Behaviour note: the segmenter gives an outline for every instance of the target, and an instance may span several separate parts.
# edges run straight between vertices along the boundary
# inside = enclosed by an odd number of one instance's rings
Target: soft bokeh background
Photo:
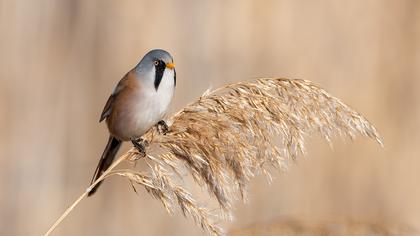
[[[282,235],[264,230],[283,223],[298,227],[298,235],[311,235],[304,225],[328,225],[333,234],[351,235],[346,230],[354,224],[371,225],[387,228],[394,227],[414,230],[420,227],[420,95],[420,0],[319,1],[303,0],[167,1],[125,0],[121,1],[47,0],[34,1],[14,0],[0,0],[0,235],[41,235],[72,201],[87,187],[107,139],[106,126],[97,122],[103,106],[116,83],[151,48],[164,48],[172,53],[177,64],[178,84],[171,111],[176,111],[211,87],[259,76],[278,76],[313,80],[357,109],[375,124],[385,139],[385,148],[381,148],[371,140],[360,138],[353,142],[336,139],[333,150],[316,138],[309,141],[307,157],[299,159],[288,173],[278,173],[270,186],[262,176],[252,181],[250,204],[237,203],[236,221],[225,225],[235,235]],[[116,178],[107,182],[94,197],[83,201],[53,235],[203,235],[202,231],[190,221],[180,216],[168,217],[161,204],[141,190],[139,196],[133,193],[126,181]],[[378,231],[366,231],[365,235],[383,235]],[[396,230],[395,235],[404,234]]]

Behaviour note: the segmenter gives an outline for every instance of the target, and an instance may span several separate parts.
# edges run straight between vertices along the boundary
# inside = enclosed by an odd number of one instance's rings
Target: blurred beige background
[[[274,183],[269,185],[263,176],[252,181],[249,204],[237,203],[236,220],[224,226],[235,235],[282,235],[258,229],[277,222],[304,221],[312,225],[331,224],[337,235],[348,235],[342,227],[350,222],[385,227],[420,229],[420,95],[420,0],[318,1],[267,0],[203,1],[151,1],[125,0],[121,1],[45,0],[36,1],[0,0],[0,235],[41,235],[76,197],[87,187],[107,139],[106,126],[97,122],[103,106],[116,83],[151,48],[162,48],[172,52],[177,66],[178,84],[171,111],[176,111],[211,87],[259,76],[277,76],[308,79],[320,84],[330,92],[354,107],[375,124],[383,136],[386,147],[382,149],[371,140],[359,137],[355,142],[335,140],[333,150],[316,138],[309,140],[307,157],[299,159],[288,173],[276,173]],[[94,197],[83,201],[52,235],[203,235],[202,231],[190,221],[180,216],[168,216],[160,203],[141,190],[139,196],[135,195],[125,180],[115,178],[107,182]],[[383,235],[368,232],[364,235]]]

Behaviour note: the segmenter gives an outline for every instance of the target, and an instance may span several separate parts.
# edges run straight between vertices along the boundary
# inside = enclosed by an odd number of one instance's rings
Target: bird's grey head
[[[138,75],[139,79],[145,80],[150,83],[152,83],[156,90],[157,90],[165,72],[173,69],[174,85],[176,81],[176,76],[175,67],[172,56],[166,51],[161,49],[155,49],[148,52],[142,59],[138,64],[135,69]]]

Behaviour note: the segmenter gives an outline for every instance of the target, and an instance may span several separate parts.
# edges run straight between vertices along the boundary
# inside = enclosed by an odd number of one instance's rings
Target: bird
[[[145,146],[147,143],[140,137],[156,124],[163,133],[168,132],[168,127],[163,118],[172,99],[176,85],[176,73],[173,58],[167,51],[160,49],[154,49],[145,54],[138,64],[123,77],[116,86],[106,103],[100,117],[99,122],[106,121],[107,126],[109,133],[109,139],[97,166],[92,179],[91,185],[101,176],[112,163],[122,143],[129,140],[141,153],[145,154]],[[92,195],[96,192],[102,181],[89,190],[88,196]]]

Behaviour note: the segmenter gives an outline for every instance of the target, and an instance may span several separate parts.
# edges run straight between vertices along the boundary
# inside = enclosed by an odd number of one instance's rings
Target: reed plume
[[[158,149],[159,154],[154,157],[148,156],[155,166],[152,170],[152,175],[148,177],[130,170],[121,170],[114,172],[144,186],[155,197],[161,200],[166,209],[172,212],[174,204],[178,204],[184,213],[192,215],[198,223],[214,234],[220,234],[216,227],[208,220],[208,212],[196,206],[194,201],[184,188],[175,184],[167,173],[168,166],[177,173],[180,165],[185,166],[199,185],[206,186],[209,191],[217,200],[223,211],[229,215],[233,201],[238,195],[246,201],[246,188],[251,177],[260,173],[269,174],[269,167],[287,168],[287,161],[293,159],[305,151],[304,140],[305,136],[318,133],[330,143],[334,135],[348,136],[353,139],[357,133],[370,137],[382,144],[378,133],[372,124],[361,115],[310,81],[300,80],[263,78],[252,81],[235,83],[202,95],[198,100],[187,106],[169,119],[170,129],[166,135],[160,135],[155,127],[144,136],[150,145]]]
[[[219,217],[230,218],[233,201],[239,198],[246,201],[247,186],[252,177],[262,173],[270,176],[270,170],[274,168],[286,169],[289,161],[294,159],[300,154],[305,153],[305,137],[316,133],[330,143],[334,136],[354,137],[359,134],[372,138],[382,145],[381,138],[373,125],[360,114],[310,81],[279,78],[262,78],[254,80],[231,84],[204,94],[196,100],[168,119],[169,131],[163,136],[155,126],[142,137],[149,143],[146,156],[141,156],[134,148],[122,157],[125,160],[137,161],[143,157],[150,167],[150,173],[141,173],[132,169],[108,170],[103,178],[118,175],[129,179],[132,183],[141,185],[154,197],[162,202],[165,208],[171,213],[178,207],[185,216],[190,216],[207,231],[215,235],[223,234],[215,222]],[[198,206],[197,202],[182,184],[182,169],[186,170],[199,185],[207,188],[211,196],[215,198],[220,206],[220,214],[213,214],[205,207]]]

